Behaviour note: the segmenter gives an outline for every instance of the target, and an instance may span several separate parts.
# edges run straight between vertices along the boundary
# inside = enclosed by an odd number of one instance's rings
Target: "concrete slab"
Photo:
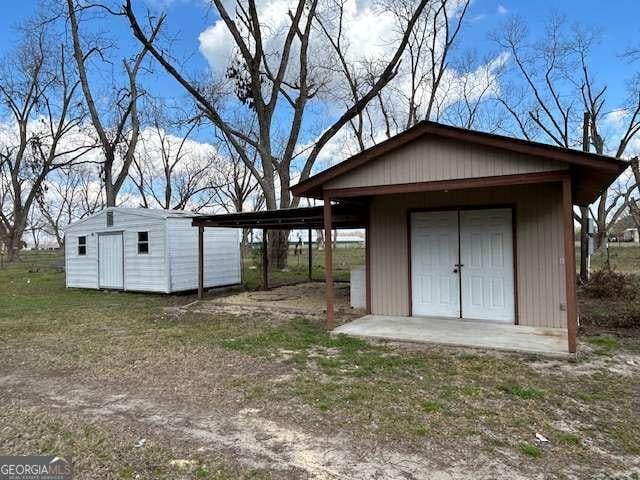
[[[559,356],[569,356],[566,330],[555,328],[543,328],[502,324],[495,322],[442,318],[411,317],[367,315],[336,328],[332,332],[362,337],[378,338],[397,341],[405,341],[421,343],[430,343],[477,348],[485,348]]]

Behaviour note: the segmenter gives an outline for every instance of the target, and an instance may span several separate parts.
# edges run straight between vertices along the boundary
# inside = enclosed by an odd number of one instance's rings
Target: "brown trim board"
[[[567,321],[568,349],[570,353],[575,353],[577,346],[577,303],[576,282],[575,235],[573,213],[573,206],[571,188],[571,179],[568,177],[564,179],[562,186],[564,227],[563,231],[564,235],[564,254],[566,285],[566,303]]]
[[[333,280],[332,257],[332,212],[331,199],[326,193],[323,198],[324,202],[323,208],[324,226],[324,246],[325,268],[325,284],[326,310],[326,317],[325,326],[327,330],[333,330],[334,326],[334,301]]]
[[[513,204],[511,208],[512,210],[512,225],[513,257],[513,280],[515,296],[514,303],[514,324],[519,326],[519,312],[518,277],[518,252],[517,245],[518,247],[517,236],[518,232],[517,225],[518,225],[517,218],[517,204]]]
[[[412,275],[412,241],[411,218],[413,211],[412,209],[407,209],[406,214],[406,227],[407,243],[408,279],[408,316],[413,316],[413,312]]]
[[[435,181],[359,187],[328,189],[323,191],[333,198],[342,198],[409,193],[432,191],[455,190],[492,187],[533,184],[555,182],[561,182],[568,174],[563,171],[553,171],[525,174],[507,175]]]
[[[371,214],[372,210],[371,203],[369,203],[368,222],[365,231],[365,283],[366,305],[366,314],[372,314],[371,297],[371,237]]]

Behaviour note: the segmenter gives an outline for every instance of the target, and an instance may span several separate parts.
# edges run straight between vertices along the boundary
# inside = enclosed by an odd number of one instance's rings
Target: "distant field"
[[[624,243],[620,244],[612,243],[609,248],[608,256],[612,268],[618,271],[626,273],[640,273],[640,246],[632,244]],[[607,262],[607,249],[603,247],[593,254],[591,261],[592,270],[601,269]],[[579,270],[579,255],[580,251],[578,246],[576,250],[576,259],[577,267]]]
[[[308,250],[303,247],[301,255],[294,255],[294,249],[290,248],[287,268],[282,270],[270,269],[270,285],[279,285],[289,283],[305,281],[308,277]],[[333,276],[336,281],[348,281],[352,265],[365,265],[365,249],[361,247],[348,247],[333,248]],[[262,282],[262,277],[260,261],[260,248],[255,248],[252,255],[245,256],[243,263],[243,280],[248,288],[257,288]],[[324,251],[313,248],[313,263],[312,276],[314,280],[324,280]]]

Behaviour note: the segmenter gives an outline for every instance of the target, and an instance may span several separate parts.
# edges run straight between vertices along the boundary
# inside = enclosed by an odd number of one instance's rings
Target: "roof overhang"
[[[299,197],[324,198],[324,184],[361,166],[401,147],[420,137],[431,136],[442,138],[544,158],[564,163],[568,165],[572,181],[574,203],[581,205],[592,203],[628,166],[628,162],[616,158],[519,139],[445,125],[428,121],[422,121],[411,128],[301,182],[291,188],[292,194]],[[476,179],[469,179],[471,184]]]
[[[289,230],[300,229],[319,229],[324,228],[323,206],[316,206],[252,212],[247,212],[213,215],[203,215],[192,220],[192,226],[213,227],[253,228]],[[359,203],[347,203],[332,205],[332,224],[334,228],[361,228],[366,226],[368,218],[368,205]]]

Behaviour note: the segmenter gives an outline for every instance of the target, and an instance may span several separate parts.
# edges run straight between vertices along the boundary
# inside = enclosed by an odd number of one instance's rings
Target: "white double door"
[[[98,266],[99,288],[116,289],[124,289],[124,263],[123,234],[119,232],[118,233],[98,234]]]
[[[412,315],[493,320],[514,323],[515,317],[512,210],[506,209],[457,210],[422,212],[411,213],[411,253]]]

